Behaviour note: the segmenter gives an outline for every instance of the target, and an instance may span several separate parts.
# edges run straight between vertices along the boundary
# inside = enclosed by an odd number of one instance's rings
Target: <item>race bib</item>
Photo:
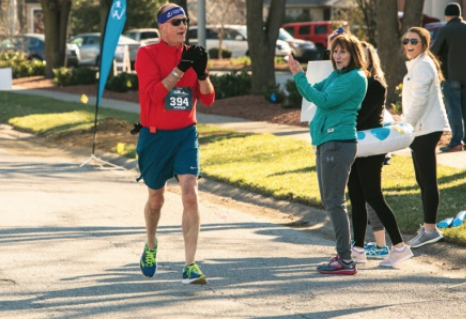
[[[174,87],[165,98],[165,108],[168,110],[173,110],[182,111],[191,110],[193,106],[193,94],[191,88],[185,87]]]

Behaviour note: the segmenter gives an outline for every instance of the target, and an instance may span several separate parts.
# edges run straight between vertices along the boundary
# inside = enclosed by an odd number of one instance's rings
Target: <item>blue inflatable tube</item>
[[[411,144],[415,136],[415,132],[412,126],[407,123],[398,123],[394,122],[385,124],[383,127],[367,130],[357,132],[358,146],[356,157],[366,157],[384,154],[406,148]]]

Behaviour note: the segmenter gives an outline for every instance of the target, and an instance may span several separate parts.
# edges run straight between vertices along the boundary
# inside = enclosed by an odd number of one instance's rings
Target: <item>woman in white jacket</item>
[[[412,155],[417,183],[420,186],[424,216],[424,222],[415,238],[408,243],[414,248],[439,241],[443,238],[442,234],[436,227],[437,212],[439,203],[439,194],[437,182],[436,159],[436,147],[444,131],[450,131],[441,91],[441,83],[444,79],[438,61],[429,49],[430,35],[426,29],[419,27],[413,27],[408,30],[403,40],[404,49],[408,59],[407,66],[408,72],[405,76],[403,82],[402,101],[404,121],[412,125],[416,133],[416,137],[411,145]]]

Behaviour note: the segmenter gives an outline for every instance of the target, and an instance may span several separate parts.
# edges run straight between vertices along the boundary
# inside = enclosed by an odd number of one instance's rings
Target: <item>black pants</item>
[[[412,157],[414,165],[416,179],[421,191],[421,196],[424,215],[424,222],[430,224],[435,224],[437,219],[437,214],[439,202],[439,193],[437,181],[437,166],[435,150],[443,132],[435,132],[429,134],[416,137],[410,147],[412,151]]]
[[[352,207],[352,217],[355,246],[364,247],[367,224],[367,215],[366,202],[373,208],[389,235],[393,245],[403,242],[398,226],[395,215],[384,199],[381,186],[382,169],[384,161],[385,155],[378,155],[364,158],[357,158],[352,166],[348,184],[348,191]]]

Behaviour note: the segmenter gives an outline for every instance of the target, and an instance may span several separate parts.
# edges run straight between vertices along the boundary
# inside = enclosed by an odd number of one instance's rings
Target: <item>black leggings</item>
[[[390,237],[392,244],[395,245],[403,241],[398,226],[395,215],[384,199],[381,187],[382,168],[383,166],[385,155],[379,155],[363,158],[357,158],[353,164],[351,170],[348,183],[348,192],[352,207],[352,217],[355,246],[364,247],[367,224],[367,215],[366,202],[373,208],[386,230]]]
[[[435,132],[429,134],[416,137],[410,147],[412,151],[412,157],[414,165],[416,180],[420,188],[424,215],[424,223],[435,224],[437,219],[437,213],[439,202],[439,193],[437,181],[437,166],[435,150],[443,132]]]

